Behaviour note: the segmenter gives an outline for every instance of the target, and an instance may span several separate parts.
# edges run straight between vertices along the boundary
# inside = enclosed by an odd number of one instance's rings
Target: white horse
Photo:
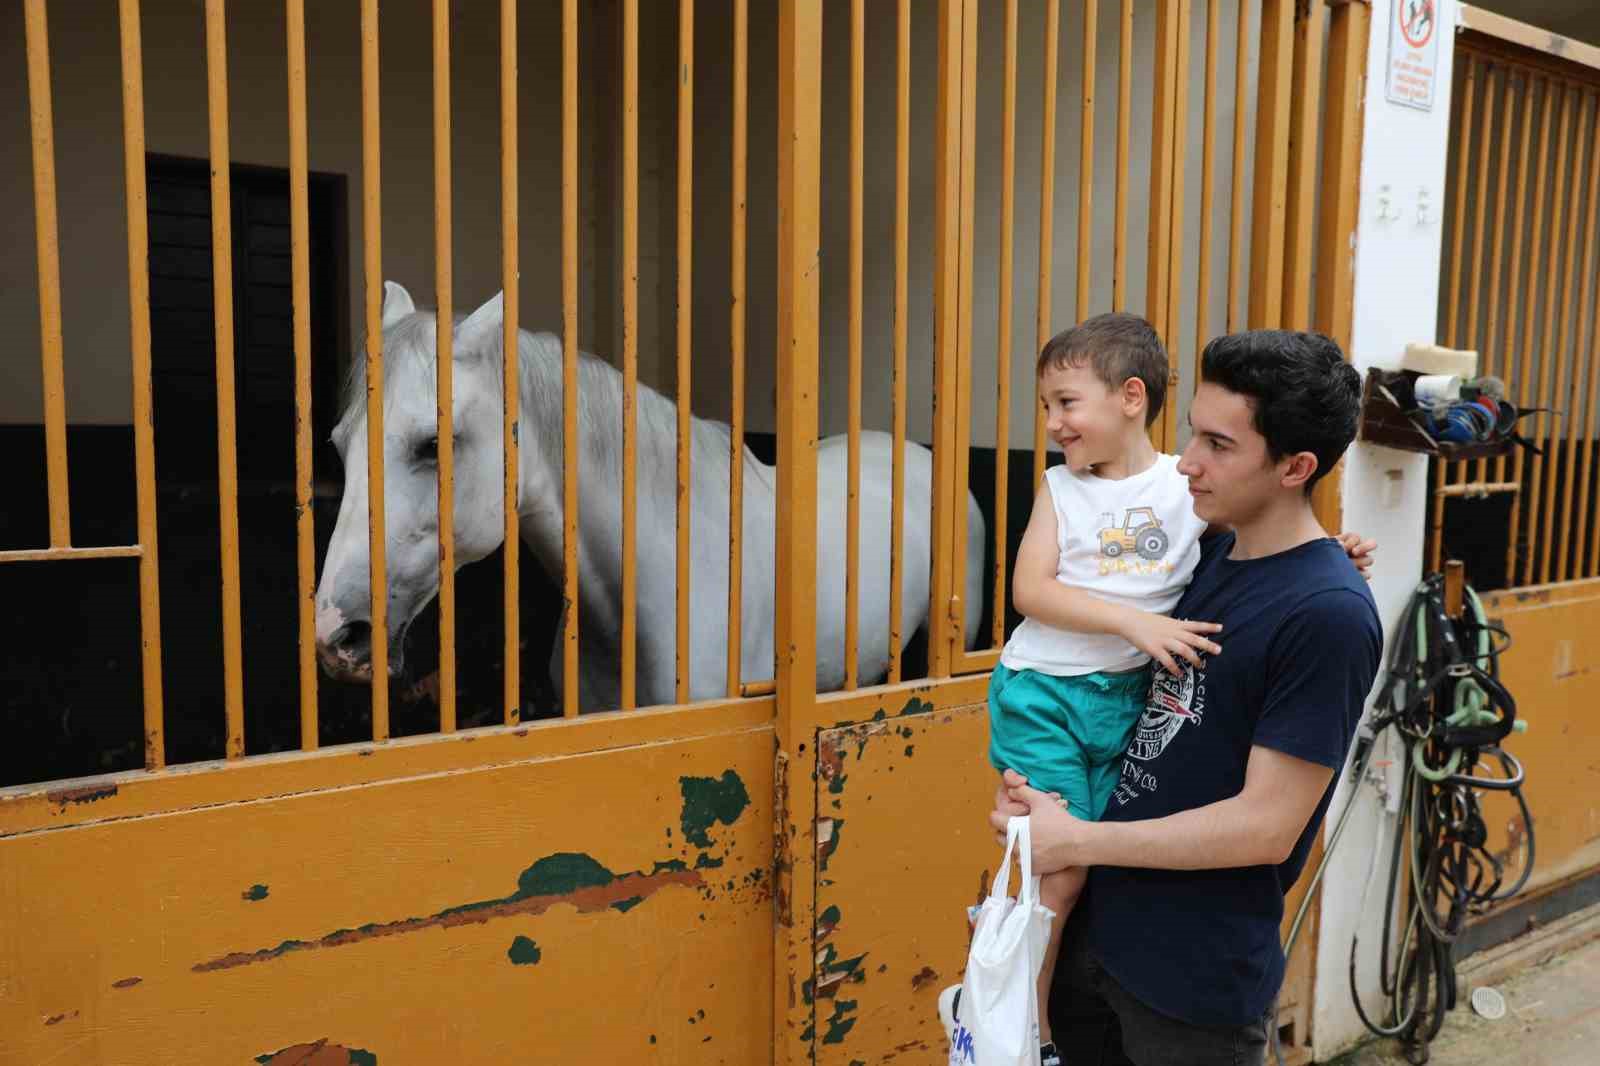
[[[416,309],[404,287],[388,282],[383,307],[385,499],[390,673],[400,675],[406,628],[438,590],[436,316]],[[579,364],[579,483],[580,707],[588,711],[620,705],[621,579],[622,377],[613,367],[585,353]],[[482,559],[503,544],[502,298],[498,295],[454,325],[455,547],[458,566]],[[670,400],[642,385],[637,396],[637,695],[642,706],[674,700],[676,560],[676,407]],[[345,466],[344,496],[316,594],[316,635],[323,668],[336,679],[371,680],[365,366],[356,359],[334,440]],[[690,698],[720,697],[726,687],[730,431],[725,423],[691,420]],[[520,378],[518,517],[521,537],[541,566],[558,583],[563,571],[562,345],[556,335],[519,334]],[[858,675],[866,683],[885,676],[889,657],[889,560],[892,439],[884,433],[861,434],[861,555]],[[773,677],[775,470],[744,450],[744,481],[741,680]],[[847,442],[835,436],[819,444],[817,527],[817,686],[832,691],[844,683],[844,585]],[[910,442],[904,447],[905,515],[900,632],[903,645],[924,621],[929,607],[931,452]],[[983,517],[969,492],[965,645],[974,646],[982,604]],[[563,681],[558,638],[550,671],[559,693]]]

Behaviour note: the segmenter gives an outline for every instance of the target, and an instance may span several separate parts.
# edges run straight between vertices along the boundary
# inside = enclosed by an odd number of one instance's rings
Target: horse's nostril
[[[340,627],[328,640],[328,648],[341,656],[359,661],[370,659],[371,645],[371,624],[366,621],[352,621]]]

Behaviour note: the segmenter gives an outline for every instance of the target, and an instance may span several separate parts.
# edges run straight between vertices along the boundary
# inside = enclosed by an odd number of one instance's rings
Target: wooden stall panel
[[[0,840],[0,1062],[274,1063],[588,1062],[603,1058],[690,1064],[766,1062],[771,1054],[772,733],[764,727],[592,755],[524,761],[16,836]]]
[[[818,747],[816,962],[814,976],[802,991],[814,1006],[816,1062],[830,1064],[944,1061],[945,1046],[935,1007],[940,989],[960,980],[969,942],[965,910],[987,887],[1000,855],[984,820],[993,798],[994,777],[987,764],[988,717],[985,703],[940,709],[915,696],[886,702],[869,722],[821,732]]]

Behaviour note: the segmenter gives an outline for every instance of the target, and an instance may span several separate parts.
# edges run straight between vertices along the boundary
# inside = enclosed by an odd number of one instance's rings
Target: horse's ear
[[[503,329],[503,291],[487,301],[457,326],[455,331],[456,347],[459,352],[492,348],[494,340]]]
[[[415,305],[408,291],[401,285],[392,281],[386,281],[382,311],[382,328],[387,329],[406,316],[415,312]]]

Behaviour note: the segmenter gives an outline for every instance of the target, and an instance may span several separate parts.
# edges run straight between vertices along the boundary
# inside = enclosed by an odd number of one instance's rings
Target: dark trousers
[[[1080,907],[1068,921],[1047,1008],[1054,1039],[1067,1066],[1263,1066],[1266,1060],[1268,1027],[1275,1011],[1270,1009],[1261,1019],[1241,1027],[1199,1026],[1164,1015],[1140,1002],[1099,965],[1087,949]]]

